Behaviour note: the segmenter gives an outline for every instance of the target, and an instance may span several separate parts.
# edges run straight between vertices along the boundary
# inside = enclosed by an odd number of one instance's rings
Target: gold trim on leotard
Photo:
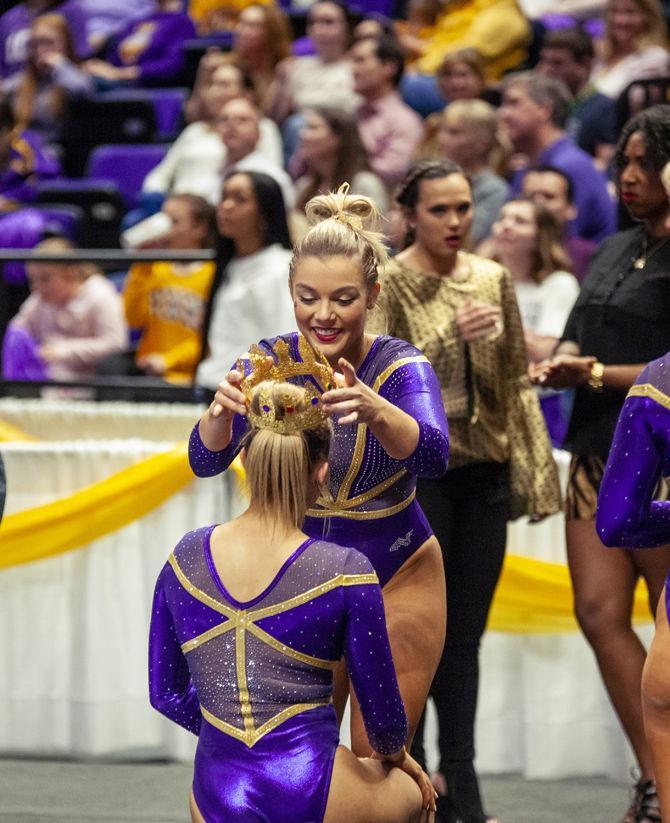
[[[255,624],[260,620],[293,609],[342,586],[378,584],[378,579],[375,573],[348,575],[340,574],[300,594],[273,605],[254,610],[231,608],[202,591],[189,580],[172,552],[168,561],[182,587],[193,597],[224,616],[224,622],[183,643],[181,648],[185,655],[222,634],[235,630],[235,642],[236,673],[241,715],[245,729],[240,729],[218,718],[201,705],[201,712],[208,722],[251,747],[263,736],[274,729],[287,719],[305,710],[329,703],[329,700],[306,704],[297,704],[286,708],[256,729],[247,676],[247,632],[279,653],[305,664],[318,668],[332,670],[339,661],[314,657],[289,647]]]
[[[321,498],[316,503],[339,513],[339,508],[348,508],[354,505],[361,505],[388,488],[382,483],[370,491],[356,496],[363,499],[358,504],[351,504],[349,494],[361,467],[364,455],[368,428],[367,424],[358,424],[356,438],[351,464],[338,491],[334,505],[329,505],[329,501]],[[415,355],[399,359],[393,362],[382,372],[378,375],[372,387],[372,391],[378,392],[389,377],[400,368],[410,363],[429,362],[424,355]],[[308,513],[313,516],[332,516],[332,514],[313,515],[313,510]],[[373,514],[372,519],[376,516],[386,516]]]
[[[628,393],[627,397],[632,397],[637,396],[644,397],[648,397],[667,409],[670,409],[670,397],[655,386],[649,383],[633,385]]]

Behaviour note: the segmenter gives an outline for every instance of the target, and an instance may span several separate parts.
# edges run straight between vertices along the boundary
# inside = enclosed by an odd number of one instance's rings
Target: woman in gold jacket
[[[450,467],[443,479],[419,481],[416,492],[443,550],[448,589],[446,649],[431,690],[438,712],[441,761],[434,780],[446,818],[471,823],[491,821],[483,811],[474,766],[474,727],[478,681],[478,648],[504,558],[507,520],[526,514],[536,520],[560,510],[558,478],[538,400],[528,380],[524,335],[510,274],[500,264],[463,251],[472,219],[471,185],[459,167],[449,161],[427,161],[411,168],[395,195],[409,226],[409,244],[392,262],[382,283],[382,301],[388,333],[407,340],[424,351],[439,377],[450,430]]]

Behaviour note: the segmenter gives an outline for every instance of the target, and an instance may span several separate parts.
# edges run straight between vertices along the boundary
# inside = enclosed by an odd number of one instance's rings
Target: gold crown
[[[272,430],[282,434],[288,434],[321,426],[327,417],[323,412],[320,399],[323,392],[336,387],[333,370],[322,352],[314,349],[303,336],[298,334],[298,350],[301,360],[293,359],[289,346],[283,339],[279,339],[272,348],[274,361],[268,352],[255,345],[250,348],[248,355],[251,371],[241,383],[241,389],[247,399],[248,417],[253,427]],[[250,403],[254,387],[264,382],[284,382],[295,376],[311,377],[314,382],[307,380],[302,387],[306,394],[307,407],[300,411],[292,405],[293,397],[289,395],[282,399],[285,415],[278,420],[273,399],[273,386],[266,386],[260,390],[258,415],[251,410]],[[238,360],[237,369],[244,372],[244,364]]]

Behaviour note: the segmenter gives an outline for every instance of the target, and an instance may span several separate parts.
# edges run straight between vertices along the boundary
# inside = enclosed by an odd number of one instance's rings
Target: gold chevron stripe
[[[627,397],[641,396],[642,397],[648,397],[668,409],[670,409],[670,396],[669,396],[661,391],[655,386],[652,384],[647,383],[643,384],[635,384],[629,391]]]

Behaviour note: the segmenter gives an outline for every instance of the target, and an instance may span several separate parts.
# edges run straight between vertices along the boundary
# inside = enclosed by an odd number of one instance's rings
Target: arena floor
[[[186,800],[191,774],[190,765],[167,763],[134,763],[111,761],[82,762],[20,759],[0,759],[0,823],[188,823]],[[525,781],[517,775],[484,777],[482,783],[488,811],[500,816],[504,823],[614,823],[622,817],[627,803],[629,789],[624,785],[597,778],[560,781]]]

